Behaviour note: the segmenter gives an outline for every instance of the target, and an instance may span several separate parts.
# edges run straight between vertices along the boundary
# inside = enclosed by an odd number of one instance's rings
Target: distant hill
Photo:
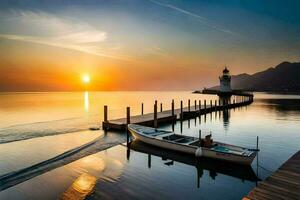
[[[240,90],[262,91],[267,92],[300,92],[300,63],[283,62],[275,67],[251,75],[247,74],[233,75],[231,83],[233,89]],[[218,89],[218,86],[217,86],[209,89]]]

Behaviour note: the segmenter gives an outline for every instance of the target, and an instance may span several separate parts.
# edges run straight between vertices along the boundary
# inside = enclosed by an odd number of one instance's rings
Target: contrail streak
[[[218,31],[220,31],[229,34],[237,36],[242,36],[237,33],[235,33],[222,27],[215,25],[209,22],[207,18],[201,16],[195,13],[182,9],[171,4],[168,4],[162,3],[158,1],[152,0],[148,0],[151,2],[157,5],[171,9],[176,11],[187,15],[195,18],[201,23],[209,27]]]

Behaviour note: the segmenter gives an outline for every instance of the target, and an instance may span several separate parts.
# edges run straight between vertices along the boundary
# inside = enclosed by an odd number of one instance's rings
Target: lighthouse
[[[223,71],[223,75],[219,77],[220,83],[220,93],[223,94],[230,94],[232,92],[231,87],[231,77],[228,69],[227,68],[226,66],[225,69]]]

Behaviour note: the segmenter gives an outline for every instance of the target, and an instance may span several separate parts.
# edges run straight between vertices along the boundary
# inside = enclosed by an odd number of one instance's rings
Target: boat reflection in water
[[[143,153],[148,154],[148,167],[151,168],[151,155],[155,156],[160,157],[164,160],[169,161],[164,164],[169,165],[174,165],[174,162],[177,162],[193,166],[195,166],[197,173],[197,187],[200,188],[200,178],[202,177],[204,170],[208,171],[211,178],[215,180],[218,174],[218,173],[222,174],[241,179],[243,181],[248,180],[246,181],[256,182],[260,180],[256,175],[251,166],[246,165],[242,165],[234,163],[206,158],[203,157],[197,158],[195,156],[191,155],[160,148],[149,145],[138,140],[134,140],[128,144],[127,155],[127,159],[130,160],[130,150],[132,150]]]

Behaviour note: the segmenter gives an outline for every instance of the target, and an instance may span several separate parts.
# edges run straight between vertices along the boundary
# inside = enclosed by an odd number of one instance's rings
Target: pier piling
[[[130,124],[130,107],[127,107],[126,110],[126,117],[127,121],[126,119],[127,123],[126,121],[127,125]],[[127,140],[127,146],[129,143],[130,136],[129,133],[128,126],[126,126]]]
[[[201,144],[201,128],[199,131],[199,141]]]
[[[201,100],[199,100],[199,108],[198,113],[199,111],[199,117],[201,114]]]
[[[190,98],[188,101],[188,110],[190,113]]]
[[[127,117],[126,116],[127,120],[127,125],[130,124],[130,107],[127,107],[126,110],[126,115]]]
[[[217,111],[217,100],[215,100],[215,111]]]
[[[141,115],[145,114],[144,113],[144,104],[142,102],[141,107]]]
[[[154,120],[153,124],[154,128],[157,128],[158,127],[157,118],[157,101],[155,101],[154,108]]]
[[[182,122],[183,118],[183,101],[181,101],[180,104],[180,119]]]
[[[164,111],[163,110],[163,106],[161,102],[160,104],[160,112]]]
[[[172,116],[176,115],[175,114],[174,109],[174,100],[173,98],[171,105],[172,112]]]
[[[107,122],[108,120],[108,106],[106,105],[104,105],[104,122]]]

